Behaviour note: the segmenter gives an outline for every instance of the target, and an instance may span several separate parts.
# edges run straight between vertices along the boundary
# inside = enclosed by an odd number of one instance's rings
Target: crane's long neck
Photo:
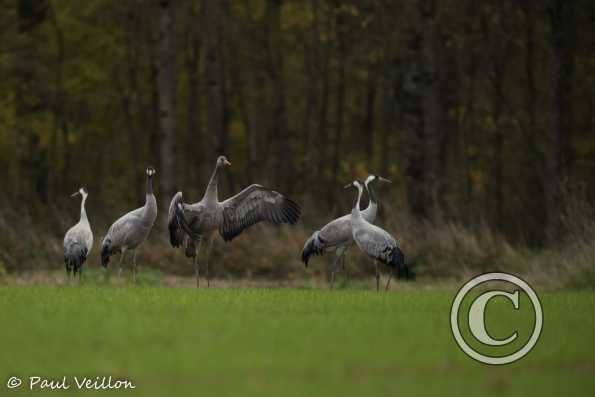
[[[153,188],[152,179],[152,175],[147,175],[146,184],[146,193],[147,199],[149,196],[153,196]]]
[[[153,174],[151,175],[147,174],[146,187],[146,199],[144,207],[143,216],[143,220],[152,224],[155,220],[157,215],[157,205],[156,198],[153,192]]]
[[[87,195],[83,195],[82,197],[81,204],[81,208],[80,219],[83,221],[87,221],[88,223],[88,220],[85,208],[85,204],[87,197]]]
[[[214,170],[207,187],[205,193],[204,198],[209,202],[218,203],[218,174],[220,168],[218,164],[217,164]]]
[[[369,199],[369,206],[373,205],[377,205],[377,199],[371,183],[372,182],[368,182],[367,184],[366,182],[366,189],[368,193]]]
[[[363,210],[362,215],[368,222],[374,222],[376,216],[378,205],[375,193],[372,187],[371,181],[367,181],[365,185],[367,190],[369,199],[367,207]]]
[[[351,213],[352,219],[361,219],[360,203],[363,190],[361,186],[357,185],[358,191],[358,193],[357,198],[354,204],[354,206]]]

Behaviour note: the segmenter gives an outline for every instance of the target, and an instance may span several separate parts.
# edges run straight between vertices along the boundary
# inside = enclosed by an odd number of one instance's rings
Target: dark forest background
[[[226,171],[221,196],[230,194],[251,183],[260,183],[287,194],[303,205],[304,217],[298,233],[285,228],[280,238],[294,239],[287,254],[296,266],[299,249],[308,232],[347,211],[353,199],[341,189],[345,183],[373,172],[395,181],[378,189],[383,208],[380,221],[409,245],[410,257],[431,269],[430,245],[443,257],[445,240],[452,239],[452,257],[476,248],[485,253],[481,263],[504,255],[508,249],[531,251],[560,250],[581,240],[587,242],[595,237],[592,206],[595,184],[595,2],[588,0],[460,0],[238,0],[234,1],[114,0],[0,0],[0,24],[0,231],[4,234],[0,264],[9,270],[35,268],[27,261],[53,255],[52,263],[60,263],[60,240],[66,228],[76,220],[78,206],[67,196],[82,185],[90,191],[89,210],[97,241],[112,220],[143,202],[145,166],[157,167],[157,198],[164,210],[175,191],[182,190],[189,201],[200,199],[217,155],[226,154],[234,166]],[[166,252],[166,230],[162,227],[152,234]],[[156,263],[163,261],[151,250],[144,259]],[[269,229],[256,228],[255,237]],[[29,254],[32,245],[40,255]],[[34,236],[22,237],[24,229]]]

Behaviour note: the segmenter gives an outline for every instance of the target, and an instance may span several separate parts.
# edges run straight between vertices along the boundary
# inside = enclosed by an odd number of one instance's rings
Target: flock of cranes
[[[204,257],[207,287],[210,283],[209,272],[209,257],[212,244],[216,231],[226,241],[230,241],[254,224],[265,221],[275,224],[295,224],[301,216],[301,207],[290,199],[279,193],[257,184],[250,185],[239,193],[223,201],[218,201],[218,176],[222,169],[232,165],[224,156],[218,156],[215,168],[201,200],[193,204],[185,203],[181,191],[175,194],[169,206],[168,223],[170,242],[174,248],[183,247],[186,257],[193,258],[196,283],[198,288],[200,275],[199,256],[202,245],[206,245]],[[354,241],[360,250],[374,261],[376,273],[376,289],[379,290],[380,275],[377,262],[382,262],[392,270],[385,288],[389,289],[392,273],[398,278],[413,279],[415,275],[405,263],[404,256],[395,239],[389,233],[372,223],[376,220],[378,204],[372,185],[377,182],[391,182],[386,179],[375,175],[370,175],[363,186],[356,180],[344,188],[355,187],[358,192],[352,212],[330,222],[314,233],[305,243],[301,257],[307,267],[311,255],[322,255],[328,251],[335,251],[336,257],[333,263],[331,277],[331,289],[340,266],[345,267],[345,252]],[[112,255],[120,253],[118,276],[121,276],[122,264],[127,250],[133,253],[132,265],[133,283],[137,276],[136,250],[147,238],[157,218],[157,204],[152,185],[156,170],[150,166],[146,171],[146,198],[145,205],[123,215],[111,225],[101,243],[101,264],[106,268]],[[64,238],[64,257],[68,278],[81,276],[83,265],[93,246],[93,235],[84,205],[89,194],[83,187],[71,196],[82,195],[80,221],[68,230]],[[360,202],[365,187],[369,197],[369,206],[361,211]]]

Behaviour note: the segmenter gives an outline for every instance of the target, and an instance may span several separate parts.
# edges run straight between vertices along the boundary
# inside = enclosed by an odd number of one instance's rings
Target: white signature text
[[[83,377],[65,377],[67,376],[57,379],[53,379],[36,376],[29,376],[29,390],[68,390],[72,387],[79,390],[101,390],[124,389],[135,389],[136,385],[131,381],[127,379],[118,379],[111,376]]]

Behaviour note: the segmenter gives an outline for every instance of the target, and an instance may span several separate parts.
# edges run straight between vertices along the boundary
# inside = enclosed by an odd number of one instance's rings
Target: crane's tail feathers
[[[410,280],[414,280],[416,276],[412,270],[406,263],[404,254],[399,247],[395,247],[392,253],[391,258],[389,265],[393,267],[395,272],[395,277],[398,279]]]
[[[110,254],[111,256],[110,246],[110,242],[107,238],[103,241],[101,249],[101,263],[103,267],[107,268],[109,262]]]
[[[80,270],[82,266],[86,259],[88,253],[87,248],[75,242],[65,247],[64,258],[65,263],[67,272],[70,273],[71,271],[75,274]]]
[[[306,242],[302,251],[301,258],[307,268],[310,256],[315,255],[324,255],[325,247],[325,243],[320,236],[317,230]]]
[[[168,225],[170,240],[172,247],[179,247],[183,242],[183,232],[182,227],[178,218],[178,213],[177,209],[183,202],[183,197],[181,192],[177,192],[174,196],[170,204],[168,214]]]
[[[178,238],[179,232],[179,227],[178,223],[177,218],[173,218],[168,222],[168,226],[170,238],[170,242],[172,246],[172,247],[176,248],[180,245],[179,236]]]
[[[401,279],[405,281],[414,281],[416,278],[416,274],[408,265],[404,264],[403,265],[403,266],[399,268],[395,269],[395,277],[399,279]]]

